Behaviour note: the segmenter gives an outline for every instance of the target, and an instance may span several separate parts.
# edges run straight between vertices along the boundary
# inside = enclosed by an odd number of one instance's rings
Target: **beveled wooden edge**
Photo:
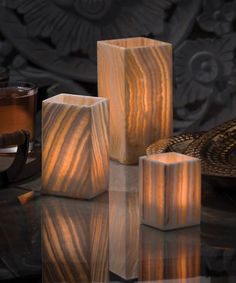
[[[168,46],[172,48],[173,45],[171,43],[154,39],[152,39],[145,37],[133,37],[131,38],[124,38],[107,40],[103,40],[97,41],[97,48],[101,43],[101,45],[105,45],[123,50],[128,50],[132,49],[156,47],[164,46]],[[150,45],[146,44],[130,47],[126,47],[120,46],[116,43],[123,41],[131,41],[134,40],[144,40],[154,44]]]
[[[48,103],[63,105],[74,106],[78,106],[86,108],[92,108],[96,106],[97,104],[106,102],[107,104],[109,101],[109,99],[102,97],[98,97],[81,95],[75,94],[65,93],[61,93],[59,94],[54,96],[46,99],[42,101],[43,104]],[[90,105],[81,103],[67,103],[59,100],[64,97],[69,97],[77,99],[85,99],[94,100],[94,103]]]

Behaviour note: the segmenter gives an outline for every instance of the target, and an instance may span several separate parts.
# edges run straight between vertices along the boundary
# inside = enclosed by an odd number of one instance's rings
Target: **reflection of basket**
[[[172,137],[168,139],[158,141],[147,148],[147,155],[158,153],[167,152],[173,151],[178,152],[201,159],[202,170],[202,174],[206,175],[224,177],[236,177],[236,119],[234,119],[205,132],[189,134],[184,134]]]

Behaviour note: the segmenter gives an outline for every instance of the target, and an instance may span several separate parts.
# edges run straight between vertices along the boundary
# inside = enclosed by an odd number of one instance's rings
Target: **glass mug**
[[[29,131],[30,135],[30,151],[33,147],[33,142],[35,138],[35,120],[37,87],[34,84],[26,82],[2,82],[0,85],[0,134],[5,133],[11,133],[15,131],[23,129]],[[12,153],[16,152],[16,147],[11,147],[7,148],[0,148],[0,153]]]

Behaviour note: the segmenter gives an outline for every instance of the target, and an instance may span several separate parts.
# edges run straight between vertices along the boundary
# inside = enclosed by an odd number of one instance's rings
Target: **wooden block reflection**
[[[108,282],[108,211],[104,204],[98,200],[91,202],[85,202],[67,199],[53,198],[46,198],[42,199],[42,256],[43,278],[43,283],[62,282],[68,282],[72,283],[83,282]]]
[[[109,192],[109,267],[110,271],[118,275],[126,280],[138,278],[138,259],[139,237],[139,218],[138,197],[138,193],[132,192],[127,193],[123,192]]]
[[[195,278],[197,283],[203,282],[199,277],[201,274],[201,249],[200,228],[197,227],[165,232],[149,227],[143,225],[141,226],[140,247],[140,268],[139,277],[140,281],[154,281],[168,279],[175,279],[175,283],[187,283],[190,278]]]
[[[170,136],[172,132],[172,47],[170,43],[139,37],[137,38],[131,38],[99,41],[97,46],[98,56],[98,88],[99,96],[109,98],[110,102],[110,157],[124,164],[134,164],[138,163],[138,157],[144,155],[146,149],[153,141]]]
[[[109,187],[109,191],[115,191],[134,192],[138,192],[139,186],[138,178],[139,174],[139,170],[137,165],[124,165],[119,163],[115,161],[110,161],[110,170]]]

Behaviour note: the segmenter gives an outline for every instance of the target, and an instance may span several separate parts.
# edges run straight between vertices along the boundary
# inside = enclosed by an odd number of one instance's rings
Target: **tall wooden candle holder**
[[[43,193],[78,198],[89,199],[107,190],[109,183],[109,155],[108,126],[109,112],[107,99],[102,98],[82,96],[66,94],[61,94],[43,101],[43,111],[42,118],[43,130],[42,171],[42,187]]]
[[[191,226],[200,224],[201,200],[201,177],[200,160],[192,157],[177,153],[167,153],[152,155],[140,158],[140,210],[142,223],[164,230],[168,230]]]
[[[99,41],[97,46],[98,58],[98,86],[99,96],[109,98],[110,102],[110,157],[124,164],[134,164],[138,163],[138,157],[145,154],[145,149],[154,141],[158,139],[167,137],[172,134],[172,48],[171,44],[146,38],[139,38],[122,39]]]

